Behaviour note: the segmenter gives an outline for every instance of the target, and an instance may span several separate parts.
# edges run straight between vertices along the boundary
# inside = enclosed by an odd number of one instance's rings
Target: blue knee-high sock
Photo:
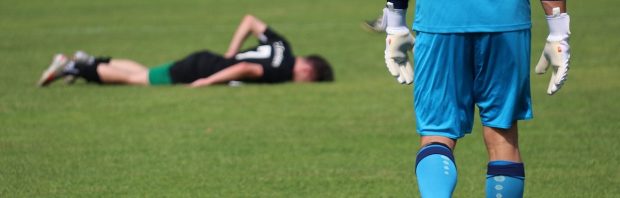
[[[524,167],[523,163],[518,163],[506,161],[491,161],[488,165],[486,184],[486,198],[519,198],[523,197],[524,185],[524,180],[525,176]]]
[[[441,198],[445,197],[447,198],[451,197],[457,182],[457,171],[452,152],[446,145],[439,143],[432,143],[421,148],[416,157],[416,173],[418,185],[422,198]]]

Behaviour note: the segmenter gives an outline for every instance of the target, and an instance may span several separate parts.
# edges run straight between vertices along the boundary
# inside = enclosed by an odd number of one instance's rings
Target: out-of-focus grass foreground
[[[363,31],[359,26],[362,20],[377,17],[385,1],[336,1],[324,0],[302,1],[209,1],[189,0],[27,1],[5,0],[0,2],[0,197],[348,197],[418,197],[413,169],[418,143],[412,107],[412,87],[399,85],[388,73],[383,62],[384,36]],[[531,76],[535,119],[520,123],[520,143],[526,167],[526,197],[616,197],[620,192],[620,145],[620,81],[617,77],[620,73],[620,22],[616,12],[620,2],[613,0],[570,1],[572,62],[568,81],[558,94],[549,97],[545,93],[549,76]],[[319,53],[327,57],[335,68],[336,82],[327,84],[246,85],[239,87],[218,86],[196,89],[179,86],[142,87],[89,85],[81,80],[71,87],[58,82],[47,88],[36,88],[35,83],[56,52],[72,54],[76,50],[120,58],[131,58],[148,65],[156,65],[181,58],[195,50],[207,48],[220,53],[224,52],[241,17],[249,12],[265,20],[291,42],[296,55]],[[455,197],[483,197],[487,155],[480,133],[480,124],[477,119],[473,133],[460,140],[455,152],[459,175]],[[538,1],[533,1],[532,62],[538,61],[548,30]]]

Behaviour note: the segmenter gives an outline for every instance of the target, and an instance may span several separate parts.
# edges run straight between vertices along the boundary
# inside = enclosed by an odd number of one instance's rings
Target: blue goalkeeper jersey
[[[413,29],[417,31],[433,33],[456,33],[479,32],[502,32],[528,29],[531,27],[530,6],[529,0],[416,0],[415,19],[413,25]]]

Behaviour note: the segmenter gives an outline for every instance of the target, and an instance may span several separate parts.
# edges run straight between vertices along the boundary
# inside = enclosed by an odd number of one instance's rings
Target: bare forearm
[[[249,34],[250,30],[250,24],[244,21],[238,26],[238,27],[235,32],[231,41],[226,55],[232,55],[235,53],[237,53],[242,44],[245,40]]]
[[[255,17],[251,15],[246,15],[241,22],[238,27],[234,34],[232,39],[229,45],[228,51],[226,52],[225,56],[229,58],[235,55],[239,50],[245,40],[246,40],[250,33],[252,33],[256,36],[261,33],[265,31],[266,27],[266,24]]]
[[[238,63],[238,64],[231,66],[212,75],[208,77],[196,80],[190,86],[195,87],[206,86],[216,84],[223,83],[235,80],[251,79],[260,77],[262,74],[262,68],[260,65],[252,63]]]
[[[204,81],[205,85],[209,85],[222,83],[234,80],[240,80],[243,76],[243,74],[240,69],[236,68],[232,67],[234,68],[228,68],[214,74],[206,78],[204,78],[205,82]]]
[[[541,0],[541,3],[543,8],[546,15],[552,15],[553,13],[552,9],[557,7],[560,8],[560,12],[563,13],[567,13],[566,2],[565,0]]]

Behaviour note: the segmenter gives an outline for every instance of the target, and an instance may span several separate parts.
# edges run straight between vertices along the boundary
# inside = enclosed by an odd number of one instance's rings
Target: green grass
[[[359,21],[377,16],[383,1],[357,1],[353,7],[350,1],[222,1],[119,1],[26,1],[6,0],[0,3],[0,197],[418,197],[412,169],[418,140],[413,119],[411,88],[397,85],[384,68],[382,57],[384,36],[360,31]],[[531,76],[535,119],[521,123],[521,145],[527,168],[526,197],[616,197],[620,192],[619,153],[620,101],[620,59],[619,20],[614,16],[619,3],[613,0],[569,1],[572,20],[572,66],[569,81],[557,96],[549,97],[544,94],[549,77]],[[255,13],[289,38],[297,55],[319,52],[330,59],[336,70],[337,82],[332,84],[310,85],[252,85],[233,88],[220,86],[198,89],[180,87],[156,87],[94,86],[80,82],[72,87],[58,83],[47,89],[35,88],[34,83],[55,52],[71,53],[79,48],[92,53],[134,59],[151,66],[179,58],[197,49],[206,48],[221,52],[225,50],[238,21],[244,13]],[[461,140],[456,152],[460,176],[454,197],[483,197],[486,154],[477,121],[473,134]],[[547,30],[538,3],[533,1],[533,61],[537,61]]]

